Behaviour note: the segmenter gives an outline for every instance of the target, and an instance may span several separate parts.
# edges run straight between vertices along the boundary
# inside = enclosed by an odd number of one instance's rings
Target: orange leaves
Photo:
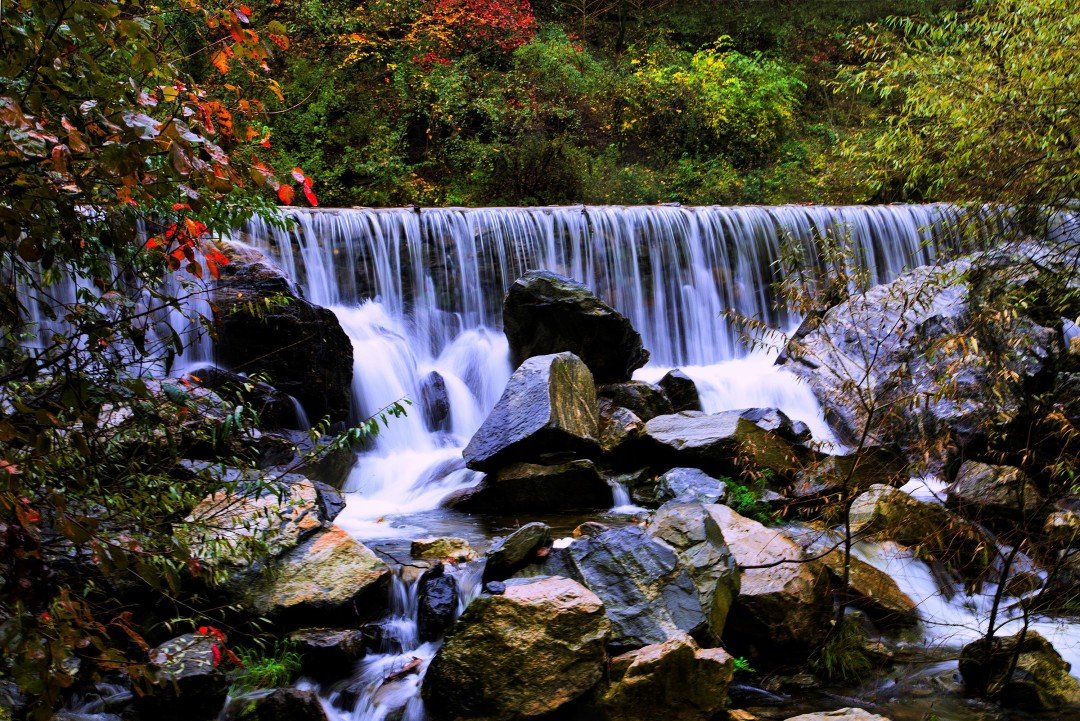
[[[278,187],[277,192],[278,197],[284,205],[291,205],[294,199],[295,193],[294,189],[289,185],[282,184]]]
[[[308,203],[313,207],[318,207],[318,202],[317,197],[313,190],[313,180],[309,177],[305,175],[301,168],[295,167],[291,172],[293,179],[297,181],[304,196]],[[295,190],[291,185],[283,184],[277,188],[278,197],[284,205],[291,205],[295,198]]]
[[[213,53],[211,57],[211,63],[220,73],[224,74],[229,72],[230,68],[229,60],[232,56],[232,51],[228,46],[224,46],[223,48]]]

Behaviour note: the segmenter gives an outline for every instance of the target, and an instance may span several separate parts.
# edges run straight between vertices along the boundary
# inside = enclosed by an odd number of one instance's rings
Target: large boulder
[[[512,362],[517,366],[530,357],[568,351],[580,357],[590,369],[598,383],[628,382],[634,370],[647,363],[649,355],[642,345],[641,338],[628,319],[597,298],[588,288],[568,278],[546,271],[532,271],[519,278],[510,288],[505,299],[503,313],[504,329],[510,346]]]
[[[539,522],[531,522],[522,526],[509,535],[495,540],[487,551],[487,557],[482,580],[486,582],[492,580],[503,581],[518,570],[539,559],[538,553],[552,545],[550,529],[546,524]]]
[[[142,717],[160,719],[164,721],[185,721],[196,718],[216,718],[227,698],[228,680],[219,658],[221,653],[221,639],[209,633],[190,633],[170,640],[150,652],[150,663],[155,672],[155,678],[148,694],[136,697],[136,706]]]
[[[213,366],[208,366],[191,371],[187,376],[202,386],[219,394],[234,393],[238,394],[245,405],[258,414],[261,428],[285,428],[307,430],[302,423],[293,400],[285,393],[265,382],[253,380],[237,373]]]
[[[428,670],[422,690],[429,712],[437,718],[478,717],[495,720],[537,717],[556,710],[588,693],[602,678],[606,662],[605,645],[610,628],[601,599],[580,584],[567,578],[552,577],[511,583],[501,595],[481,597],[473,601],[451,629]]]
[[[570,352],[531,357],[522,363],[511,377],[502,396],[463,452],[468,467],[484,471],[495,470],[507,462],[540,460],[546,455],[564,455],[596,449],[599,434],[597,403],[592,375],[582,360]]]
[[[689,411],[655,417],[646,423],[643,445],[660,460],[675,466],[692,466],[720,475],[731,474],[750,466],[787,475],[798,469],[798,459],[806,449],[798,449],[793,442],[798,436],[791,421],[780,411],[773,409],[749,409],[728,411],[712,414]]]
[[[230,369],[248,374],[261,373],[267,376],[274,387],[297,398],[309,416],[316,419],[327,415],[334,421],[348,421],[352,402],[353,346],[333,312],[310,303],[298,295],[283,272],[255,249],[224,243],[223,249],[230,262],[224,266],[211,295],[215,327],[215,353],[218,361]]]
[[[1014,288],[1038,279],[1031,253],[1043,252],[1027,248],[1018,252],[996,251],[935,266],[917,268],[888,283],[853,296],[828,310],[801,338],[794,338],[777,362],[808,381],[823,406],[827,418],[842,441],[855,445],[863,434],[868,408],[880,409],[867,440],[872,444],[896,443],[908,451],[912,460],[921,460],[928,446],[933,452],[931,459],[939,466],[972,441],[986,438],[987,430],[1020,421],[1029,387],[1042,374],[1051,372],[1061,349],[1060,333],[1023,314],[1002,314],[995,320],[979,315],[978,310]],[[979,343],[953,342],[972,337]]]
[[[906,465],[893,454],[881,448],[870,446],[845,455],[827,455],[809,464],[797,472],[791,486],[785,489],[785,496],[798,502],[818,504],[823,497],[844,493],[845,487],[849,496],[859,493],[874,484],[890,485],[905,478]]]
[[[599,421],[600,434],[599,438],[601,450],[616,460],[635,445],[644,433],[645,423],[633,412],[626,408],[615,406],[609,401],[601,400]]]
[[[657,480],[657,498],[662,501],[675,501],[681,503],[695,503],[708,504],[723,503],[727,496],[727,487],[725,483],[695,468],[674,468],[661,475]]]
[[[261,690],[231,698],[220,717],[220,721],[328,721],[328,717],[315,691],[292,688],[276,688],[271,690]]]
[[[472,561],[477,558],[477,554],[465,538],[454,537],[429,537],[412,540],[410,547],[410,556],[415,559],[430,559],[447,561],[457,563]]]
[[[640,381],[627,381],[627,382],[602,385],[597,388],[597,395],[600,400],[610,402],[614,406],[628,409],[645,422],[659,415],[667,415],[673,413],[673,408],[665,393],[659,386]]]
[[[662,377],[658,384],[667,396],[674,412],[689,411],[702,411],[703,409],[699,393],[694,381],[682,371],[676,368],[670,371]]]
[[[281,624],[296,626],[316,618],[322,623],[355,622],[377,617],[385,610],[391,572],[389,567],[370,550],[339,527],[332,525],[271,562],[265,571],[247,587],[246,605],[262,615],[274,618]]]
[[[1033,710],[1050,710],[1068,706],[1080,705],[1080,681],[1070,675],[1070,664],[1063,660],[1052,644],[1036,632],[1029,630],[1025,633],[1007,637],[995,637],[989,642],[983,638],[969,644],[962,649],[958,668],[970,692],[995,698],[1005,704]]]
[[[466,512],[497,513],[539,512],[578,509],[610,508],[612,504],[612,490],[591,460],[575,460],[553,465],[545,465],[529,463],[514,463],[487,474],[477,486],[457,492],[444,500],[444,505]]]
[[[740,571],[740,590],[728,618],[726,635],[752,648],[760,655],[779,655],[791,650],[804,651],[824,640],[828,636],[833,605],[828,575],[821,562],[808,559],[800,546],[778,530],[744,517],[726,506],[715,505],[707,507]]]
[[[890,721],[890,719],[880,715],[869,712],[859,708],[848,707],[836,710],[824,712],[814,712],[803,714],[786,719],[786,721]]]
[[[365,655],[366,643],[364,631],[357,629],[321,628],[303,628],[290,633],[287,637],[301,658],[303,674],[324,678],[335,678],[340,676],[342,668],[350,667]]]
[[[725,706],[728,686],[734,673],[734,659],[721,648],[700,649],[691,637],[685,634],[678,634],[669,640],[625,653],[612,659],[610,666],[611,685],[599,699],[598,706],[605,718],[615,721],[653,721],[658,718],[667,721],[709,721]]]
[[[961,466],[954,481],[947,490],[947,504],[977,519],[988,517],[1005,517],[1018,519],[1025,516],[1044,515],[1048,510],[1045,499],[1025,472],[1018,468],[1010,466],[994,465],[967,460]]]
[[[656,514],[649,528],[649,533],[674,548],[682,563],[688,570],[698,591],[700,604],[707,617],[709,635],[714,642],[720,641],[729,611],[739,592],[740,580],[734,559],[726,544],[721,530],[707,507],[697,503],[676,503],[665,504]]]
[[[651,536],[637,526],[608,530],[597,536],[581,538],[573,542],[552,561],[563,564],[572,577],[582,583],[603,600],[606,613],[612,624],[611,645],[616,648],[634,648],[662,642],[677,632],[695,633],[706,628],[708,621],[692,578],[673,548]]]

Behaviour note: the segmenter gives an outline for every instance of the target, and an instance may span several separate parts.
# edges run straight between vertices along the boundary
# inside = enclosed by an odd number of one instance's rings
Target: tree
[[[850,145],[850,154],[865,163],[875,190],[881,192],[900,185],[909,196],[972,203],[994,203],[1024,211],[1030,228],[1073,203],[1080,194],[1080,102],[1075,91],[1080,84],[1080,6],[1068,0],[976,0],[969,10],[951,13],[930,23],[900,17],[870,25],[851,39],[866,64],[849,68],[842,74],[843,86],[874,94],[893,104],[883,127],[867,130],[869,144],[860,150],[857,142]]]

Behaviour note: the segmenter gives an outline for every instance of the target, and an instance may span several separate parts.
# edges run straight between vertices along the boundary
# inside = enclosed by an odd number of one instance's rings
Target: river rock
[[[141,716],[169,721],[188,721],[195,718],[216,718],[227,697],[228,683],[224,668],[215,658],[215,647],[220,650],[221,641],[210,634],[191,633],[170,640],[150,652],[150,663],[157,669],[157,675],[149,693],[135,698],[135,705]]]
[[[420,396],[421,408],[426,427],[431,432],[450,430],[450,416],[451,410],[449,398],[444,378],[441,374],[435,371],[430,371],[420,382]]]
[[[790,420],[781,412],[774,409],[748,409],[709,414],[691,411],[656,417],[646,423],[644,445],[652,452],[673,465],[698,467],[708,472],[722,475],[734,473],[746,466],[787,474],[796,471],[798,454],[788,438],[798,437]]]
[[[453,622],[458,607],[459,593],[456,581],[453,577],[446,574],[444,564],[441,562],[424,573],[419,581],[418,598],[418,612],[417,621],[419,638],[421,642],[433,641],[439,638]]]
[[[466,539],[454,537],[432,537],[413,540],[410,547],[410,556],[415,559],[431,559],[447,561],[458,563],[472,561],[478,557]]]
[[[740,570],[740,589],[726,624],[729,635],[754,647],[759,654],[781,655],[786,650],[804,651],[823,641],[829,632],[832,609],[832,597],[826,570],[819,561],[809,561],[800,547],[780,531],[744,517],[726,506],[714,505],[706,508],[719,528],[726,544]]]
[[[391,571],[374,553],[339,527],[332,525],[272,562],[268,570],[248,590],[248,603],[258,613],[275,618],[286,625],[301,623],[316,618],[323,622],[364,620],[376,617],[385,609]]]
[[[529,463],[514,463],[489,473],[477,486],[457,492],[444,501],[444,505],[461,511],[498,514],[505,513],[538,512],[584,509],[610,508],[612,504],[612,490],[591,460],[576,460],[554,465],[545,465]]]
[[[533,522],[522,526],[507,536],[495,540],[487,552],[487,560],[484,570],[483,581],[495,580],[502,581],[509,577],[522,568],[538,559],[537,552],[542,549],[550,547],[552,543],[550,529],[545,523]]]
[[[629,381],[625,382],[598,386],[597,391],[598,399],[610,401],[615,407],[627,408],[643,421],[647,421],[659,415],[665,415],[673,413],[673,408],[664,391],[657,385],[639,381]]]
[[[468,467],[484,471],[495,470],[509,462],[538,459],[545,454],[564,454],[596,449],[599,435],[597,402],[591,373],[581,359],[571,353],[559,353],[528,358],[515,371],[496,405],[463,452]]]
[[[1026,473],[1017,467],[994,465],[967,460],[961,466],[954,481],[947,490],[947,505],[961,510],[977,519],[988,515],[1017,518],[1042,512],[1045,500]]]
[[[721,648],[701,649],[688,634],[678,634],[665,642],[651,645],[616,656],[610,663],[611,686],[603,693],[598,704],[605,718],[615,721],[709,721],[725,706],[728,685],[734,673],[734,659]]]
[[[733,557],[726,544],[721,530],[706,506],[696,503],[674,503],[666,503],[656,514],[649,528],[649,533],[675,549],[683,565],[687,568],[698,591],[700,604],[706,615],[709,634],[713,641],[719,642],[732,604],[739,592],[740,576]]]
[[[803,714],[786,719],[786,721],[890,721],[890,719],[880,715],[874,714],[859,708],[848,707],[832,711],[822,712],[815,712]]]
[[[689,411],[699,411],[703,410],[698,390],[694,381],[679,369],[673,369],[664,375],[658,383],[667,396],[674,412]]]
[[[315,691],[292,688],[275,688],[277,689],[257,691],[231,698],[221,717],[221,721],[327,721],[328,718]]]
[[[1070,664],[1063,660],[1052,644],[1036,632],[1028,630],[1021,641],[1021,634],[1008,637],[995,637],[989,645],[984,638],[966,645],[961,652],[959,669],[966,686],[971,692],[999,699],[1004,704],[1034,710],[1053,710],[1065,706],[1080,705],[1080,681],[1070,675]]]
[[[688,571],[670,546],[650,536],[640,528],[632,526],[607,531],[597,536],[581,538],[571,543],[555,561],[563,563],[574,579],[582,583],[603,600],[606,613],[612,624],[611,645],[616,648],[634,648],[662,642],[679,631],[693,633],[705,628],[708,620],[702,608],[697,589]]]
[[[615,456],[621,455],[638,441],[644,433],[645,424],[637,415],[627,408],[613,406],[610,401],[601,400],[599,421],[600,433],[600,447],[604,453]]]
[[[928,442],[933,452],[931,459],[939,467],[992,427],[1019,421],[1028,389],[1041,375],[1051,371],[1061,350],[1060,333],[1020,313],[999,322],[979,322],[979,349],[959,344],[943,345],[949,338],[971,335],[972,309],[1038,277],[1029,248],[1018,252],[996,251],[907,272],[891,282],[852,296],[827,311],[813,329],[792,342],[777,362],[807,380],[822,404],[827,419],[843,442],[856,445],[866,424],[866,408],[891,409],[887,416],[877,420],[867,439],[871,445],[897,444],[906,449],[913,461],[921,462]],[[1010,371],[1006,379],[1000,369]]]
[[[849,497],[865,490],[874,484],[890,485],[904,476],[905,464],[892,453],[879,447],[868,447],[846,455],[829,455],[819,459],[797,472],[791,486],[785,490],[785,495],[800,502],[817,501],[827,496],[842,493],[846,484]]]
[[[668,471],[660,476],[657,482],[657,497],[663,501],[674,501],[680,503],[695,503],[708,504],[723,503],[727,496],[727,487],[725,483],[697,469],[691,468],[676,468]]]
[[[338,677],[343,668],[348,668],[365,655],[367,642],[363,631],[359,629],[315,628],[304,628],[290,633],[288,637],[301,657],[303,673],[322,678]]]
[[[649,355],[642,345],[641,338],[628,319],[600,300],[586,287],[568,278],[546,271],[531,271],[520,278],[511,286],[505,299],[503,313],[504,329],[510,346],[512,363],[516,366],[534,356],[570,351],[582,359],[592,372],[598,383],[628,382],[634,370],[647,363]]]
[[[238,393],[244,404],[258,414],[261,429],[283,428],[308,430],[302,427],[293,400],[285,393],[263,381],[255,381],[240,374],[213,366],[206,366],[192,371],[186,375],[203,387],[219,393]]]
[[[257,250],[224,243],[223,250],[230,260],[223,268],[210,298],[214,313],[216,358],[226,367],[245,374],[261,373],[266,375],[275,388],[298,399],[310,417],[316,419],[328,415],[332,421],[348,421],[352,404],[353,346],[333,312],[310,303],[297,295],[285,275]]]
[[[560,708],[590,691],[602,678],[606,662],[605,645],[610,629],[601,600],[581,584],[565,578],[550,577],[510,583],[502,595],[483,596],[473,601],[451,629],[427,671],[422,692],[430,713],[437,718],[480,717],[497,721],[540,716]]]
[[[1080,545],[1080,513],[1066,509],[1062,509],[1053,512],[1048,516],[1043,529],[1050,543],[1056,548],[1069,548]]]

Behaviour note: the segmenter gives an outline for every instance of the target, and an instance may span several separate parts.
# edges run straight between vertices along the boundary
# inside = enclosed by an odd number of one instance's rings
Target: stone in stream
[[[1020,469],[1012,466],[994,465],[966,460],[960,467],[955,479],[947,490],[947,505],[955,508],[978,521],[988,516],[1006,517],[1015,519],[1046,512],[1045,499],[1026,473]]]
[[[783,492],[786,497],[800,501],[817,501],[826,496],[842,493],[846,483],[849,496],[861,492],[874,484],[891,485],[895,481],[905,477],[905,464],[893,454],[881,448],[872,446],[846,455],[828,455],[810,464],[796,473],[793,483]]]
[[[1064,549],[1080,545],[1080,513],[1067,509],[1059,509],[1050,514],[1044,523],[1043,530],[1049,542],[1056,548]]]
[[[461,511],[498,514],[555,511],[578,509],[606,509],[612,506],[612,490],[591,460],[575,460],[553,465],[545,465],[529,463],[513,463],[490,473],[475,487],[459,490],[443,501],[444,505]]]
[[[536,461],[550,455],[566,455],[597,450],[599,435],[597,401],[591,373],[582,360],[572,353],[565,352],[528,358],[512,375],[501,397],[462,453],[469,468],[484,471],[496,470],[501,466],[518,461]]]
[[[228,680],[224,671],[215,658],[215,648],[220,649],[220,640],[213,635],[200,633],[190,633],[175,638],[150,651],[149,657],[151,665],[156,668],[157,674],[147,694],[135,696],[135,707],[142,718],[152,718],[164,721],[187,721],[198,718],[216,718],[227,698]]]
[[[883,716],[872,713],[859,708],[848,707],[832,711],[822,712],[815,712],[803,714],[786,719],[786,721],[889,721],[891,720]]]
[[[507,536],[495,540],[487,552],[487,560],[483,574],[483,581],[503,581],[525,566],[538,560],[537,552],[552,545],[550,529],[545,523],[532,522],[522,526]]]
[[[726,484],[698,469],[690,468],[674,468],[661,475],[657,482],[657,498],[662,501],[674,501],[680,503],[697,503],[708,504],[723,503],[727,496]]]
[[[628,381],[626,382],[604,385],[597,387],[597,395],[599,399],[609,401],[613,406],[628,409],[644,422],[658,416],[670,414],[674,412],[671,404],[663,390],[659,386],[641,381]]]
[[[694,381],[682,371],[676,368],[665,374],[658,383],[659,387],[665,392],[672,407],[672,412],[691,411],[702,411],[703,409],[698,390]]]
[[[220,721],[329,721],[315,691],[292,688],[276,688],[268,691],[261,690],[231,698],[220,717]]]
[[[721,648],[701,649],[688,634],[677,634],[665,642],[651,645],[617,656],[610,663],[611,686],[601,695],[597,705],[605,718],[614,721],[709,721],[725,706],[728,686],[734,673],[734,659]]]
[[[707,472],[721,475],[730,474],[748,467],[771,470],[782,475],[794,473],[805,450],[796,448],[797,439],[802,437],[800,431],[784,413],[775,409],[744,409],[711,414],[689,411],[655,417],[646,423],[643,449],[673,466],[697,467]]]
[[[960,655],[959,670],[967,688],[974,693],[998,699],[1002,704],[1038,711],[1049,710],[1080,705],[1080,681],[1070,675],[1070,664],[1063,660],[1052,644],[1035,631],[1027,630],[1021,642],[1021,634],[1007,637],[995,637],[989,645],[984,637],[963,647]]]
[[[210,365],[187,372],[186,377],[196,381],[199,386],[220,393],[238,393],[242,399],[243,403],[257,413],[261,430],[281,428],[295,429],[300,427],[298,415],[293,400],[285,393],[262,381],[255,381],[243,375]]]
[[[287,277],[260,252],[252,248],[223,243],[223,250],[230,262],[221,268],[221,276],[211,292],[215,330],[215,357],[230,369],[248,374],[265,373],[275,388],[296,398],[311,417],[316,419],[328,415],[332,421],[348,421],[352,402],[353,346],[333,312],[312,304],[296,295]],[[288,302],[265,302],[275,298],[284,299]]]
[[[278,623],[296,626],[315,618],[325,623],[361,621],[377,617],[385,610],[391,571],[374,553],[338,526],[330,526],[270,563],[269,568],[247,588],[247,604],[256,612],[276,619]]]
[[[600,400],[599,426],[600,430],[600,447],[603,452],[612,456],[621,456],[627,448],[632,447],[640,438],[644,432],[645,424],[636,414],[629,409],[612,405],[610,401]]]
[[[436,371],[431,371],[420,380],[420,394],[421,408],[426,426],[429,432],[444,431],[450,431],[450,403],[445,381],[442,375]]]
[[[807,560],[801,548],[778,529],[770,528],[740,515],[726,506],[712,505],[705,508],[718,527],[740,570],[740,590],[728,618],[725,635],[753,648],[758,654],[782,657],[785,652],[804,652],[823,641],[828,634],[833,606],[832,595],[827,572],[820,562]]]
[[[421,576],[419,583],[417,624],[419,640],[423,642],[433,641],[439,638],[453,623],[459,600],[459,593],[456,581],[453,577],[446,574],[444,564],[439,562]]]
[[[550,713],[587,694],[602,678],[606,663],[605,645],[610,629],[601,599],[582,585],[566,578],[549,577],[538,579],[511,581],[502,595],[483,596],[473,601],[447,634],[445,641],[430,665],[421,691],[429,712],[437,719],[482,718],[497,721],[533,717]]]
[[[322,678],[332,678],[340,675],[342,669],[349,667],[365,655],[367,642],[363,631],[359,629],[319,628],[304,628],[290,633],[288,637],[301,657],[302,673]]]
[[[455,563],[472,561],[476,559],[477,555],[466,539],[454,537],[430,537],[413,540],[410,547],[410,556],[415,559],[423,559],[448,560]]]
[[[692,578],[674,550],[667,544],[652,537],[640,528],[632,526],[607,531],[599,535],[575,540],[551,561],[562,564],[574,579],[582,583],[603,600],[606,613],[612,624],[611,645],[617,649],[633,648],[662,642],[677,632],[695,633],[706,628],[708,621]]]
[[[671,502],[661,507],[654,517],[649,527],[649,533],[675,549],[682,563],[688,570],[698,591],[700,604],[707,617],[709,635],[714,642],[720,642],[728,614],[740,587],[739,572],[718,525],[706,506],[695,503],[683,503]]]
[[[507,292],[503,310],[503,327],[509,343],[512,363],[517,366],[534,356],[570,351],[582,359],[592,372],[598,383],[609,383],[629,381],[633,371],[645,365],[650,355],[643,347],[641,338],[628,319],[595,296],[589,289],[573,280],[548,271],[530,271],[517,280]]]

